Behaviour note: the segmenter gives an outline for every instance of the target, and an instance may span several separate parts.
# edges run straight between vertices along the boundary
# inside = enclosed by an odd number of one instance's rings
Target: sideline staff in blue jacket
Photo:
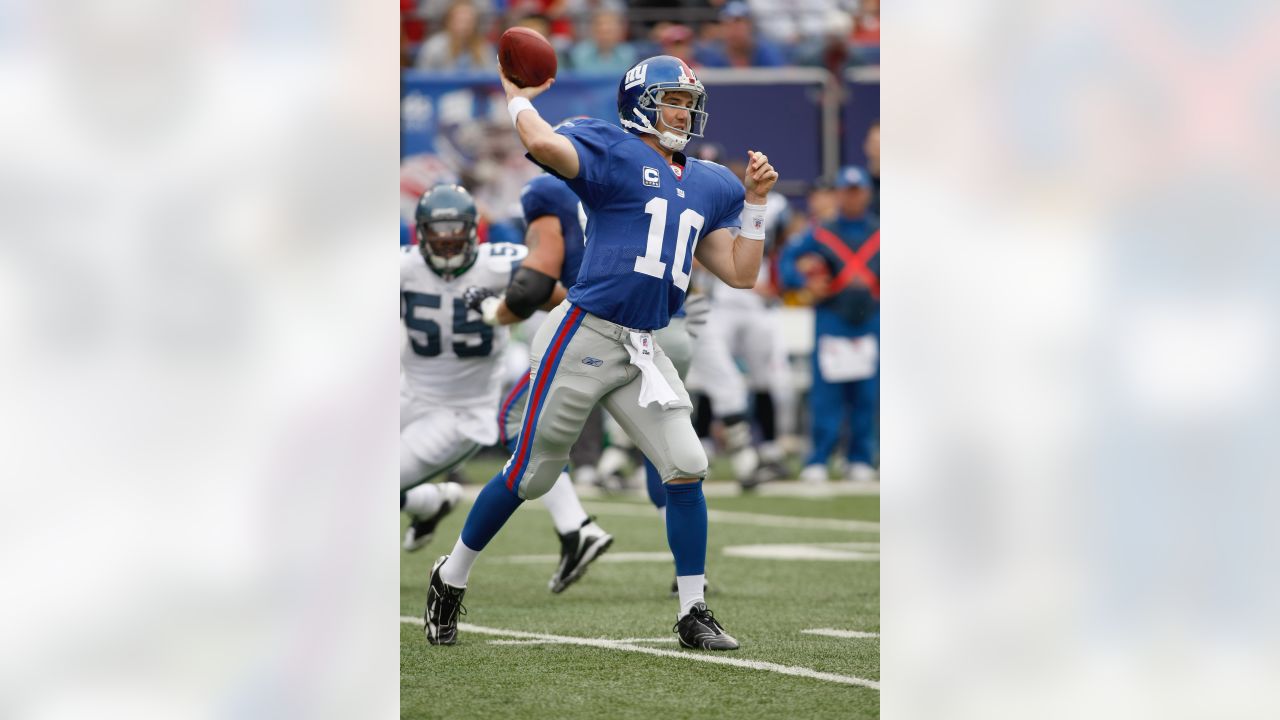
[[[800,479],[819,483],[827,480],[827,463],[847,422],[848,434],[846,453],[849,480],[866,481],[875,479],[874,463],[879,403],[879,235],[876,219],[867,212],[871,199],[871,178],[864,168],[847,165],[836,177],[839,213],[833,221],[814,226],[795,238],[783,251],[779,264],[782,284],[785,289],[806,289],[815,305],[815,339],[810,397],[812,447]]]

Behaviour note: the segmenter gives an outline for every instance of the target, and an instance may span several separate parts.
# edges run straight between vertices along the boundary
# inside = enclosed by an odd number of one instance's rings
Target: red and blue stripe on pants
[[[517,438],[507,436],[506,429],[509,419],[514,407],[519,400],[527,391],[529,387],[529,373],[525,372],[512,388],[502,403],[498,419],[500,442],[503,446],[508,446],[508,450],[514,452],[515,447],[510,444]]]
[[[531,384],[532,388],[515,452],[503,471],[506,488],[514,491],[527,466],[532,451],[533,439],[537,426],[537,419],[543,408],[548,392],[565,350],[585,316],[585,311],[571,305],[552,338]]]

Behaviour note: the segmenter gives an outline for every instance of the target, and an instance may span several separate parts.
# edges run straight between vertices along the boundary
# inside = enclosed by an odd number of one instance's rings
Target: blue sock
[[[492,540],[515,511],[524,501],[513,491],[507,488],[501,472],[484,486],[468,514],[460,537],[467,547],[477,551],[483,550],[489,541]]]
[[[667,493],[664,485],[655,466],[645,456],[644,463],[646,474],[646,486],[650,500],[655,507],[661,509],[667,505]]]
[[[668,542],[674,557],[677,576],[700,575],[705,573],[705,562],[708,530],[707,509],[701,481],[693,483],[667,484],[666,489],[668,503],[666,523]]]

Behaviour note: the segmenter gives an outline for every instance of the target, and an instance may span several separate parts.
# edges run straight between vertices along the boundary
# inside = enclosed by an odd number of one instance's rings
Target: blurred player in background
[[[530,101],[552,85],[520,89],[501,74],[513,122],[532,159],[565,181],[583,203],[588,217],[586,250],[577,282],[540,330],[531,350],[532,386],[515,454],[478,496],[452,554],[441,557],[432,569],[425,620],[427,639],[434,644],[453,644],[467,580],[478,555],[526,498],[544,495],[555,482],[591,409],[602,402],[658,468],[667,490],[667,534],[676,563],[680,608],[674,629],[682,646],[714,650],[735,650],[739,643],[726,633],[703,600],[708,515],[701,485],[708,461],[690,421],[691,402],[668,355],[654,343],[652,331],[666,326],[683,303],[694,256],[710,271],[735,287],[752,287],[763,255],[765,197],[778,178],[765,155],[751,152],[747,178],[740,182],[723,166],[685,158],[682,152],[690,137],[701,137],[706,123],[706,92],[690,68],[676,57],[650,57],[628,70],[618,85],[618,110],[623,129],[593,119],[555,130],[537,115]],[[744,182],[749,221],[738,231],[744,205]]]
[[[429,542],[440,519],[450,512],[461,496],[458,483],[433,484],[429,482],[459,465],[481,448],[495,443],[498,435],[492,419],[499,400],[501,359],[508,335],[505,328],[497,331],[469,314],[462,296],[469,285],[503,289],[527,251],[523,246],[503,243],[478,245],[476,204],[468,192],[459,185],[439,185],[422,194],[415,215],[416,246],[402,248],[400,289],[402,318],[408,335],[402,351],[400,466],[401,508],[411,517],[404,541],[405,550],[415,550]]]
[[[503,354],[509,333],[505,327],[470,319],[466,293],[494,293],[521,286],[534,271],[522,268],[529,251],[525,246],[502,243],[477,244],[475,203],[461,186],[439,186],[423,195],[417,218],[420,253],[409,251],[402,262],[402,295],[410,338],[402,358],[406,382],[402,385],[401,508],[411,516],[403,547],[408,551],[418,550],[429,542],[439,521],[454,508],[462,492],[458,483],[431,484],[427,482],[455,468],[481,448],[495,443],[501,433],[492,420],[498,409]],[[587,564],[611,544],[613,538],[587,519],[567,478],[543,498],[559,533],[573,537],[575,551],[565,558],[551,585],[557,593],[579,576]],[[465,340],[473,332],[478,338]]]
[[[733,288],[713,277],[707,277],[705,283],[711,302],[711,312],[690,372],[690,384],[708,396],[714,418],[722,424],[724,446],[737,481],[745,489],[750,489],[762,482],[785,476],[784,453],[777,441],[775,395],[783,395],[791,389],[787,363],[776,307],[768,264],[762,263],[755,287],[750,289]],[[769,192],[765,214],[765,255],[769,257],[775,244],[784,234],[789,218],[788,201],[779,192]],[[752,415],[756,420],[763,442],[757,447],[752,430]],[[737,176],[746,170],[742,163],[730,163],[729,168]],[[739,368],[739,359],[746,368],[746,377]]]
[[[786,245],[779,264],[783,287],[805,290],[815,307],[815,339],[810,396],[812,446],[800,479],[811,482],[825,482],[828,478],[827,462],[840,439],[842,428],[847,428],[847,478],[853,481],[869,481],[877,478],[874,467],[879,404],[879,235],[867,209],[871,198],[871,180],[865,169],[852,165],[842,169],[836,179],[838,214],[834,220],[813,226]]]

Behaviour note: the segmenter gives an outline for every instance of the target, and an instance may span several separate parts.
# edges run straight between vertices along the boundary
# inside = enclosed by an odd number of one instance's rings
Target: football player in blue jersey
[[[681,152],[691,137],[702,137],[708,119],[706,90],[686,63],[675,57],[658,56],[636,63],[619,82],[618,107],[622,128],[597,120],[585,120],[553,130],[530,102],[553,83],[519,89],[502,75],[513,123],[531,159],[566,182],[587,209],[586,247],[577,281],[541,328],[531,347],[531,389],[514,455],[478,495],[452,553],[441,557],[432,568],[425,618],[427,639],[433,644],[456,643],[457,619],[471,569],[479,554],[521,503],[546,493],[557,478],[589,412],[602,403],[658,469],[667,491],[667,536],[676,564],[680,606],[674,629],[683,647],[728,651],[740,647],[708,609],[703,596],[708,515],[701,485],[708,461],[690,419],[692,405],[670,359],[652,338],[683,304],[695,256],[706,269],[734,288],[754,286],[763,254],[765,198],[779,176],[763,153],[750,151],[746,174],[740,183],[724,166],[688,158]]]
[[[505,293],[499,294],[484,286],[469,287],[464,296],[470,309],[480,312],[484,321],[491,325],[505,325],[526,319],[539,309],[551,310],[566,298],[566,287],[575,285],[584,253],[587,218],[583,204],[564,181],[546,173],[529,181],[521,191],[521,204],[528,229],[525,242],[530,251]],[[557,594],[582,577],[589,565],[607,549],[614,539],[586,515],[567,472],[563,472],[542,499],[552,516],[561,544],[561,560],[548,585]],[[698,323],[711,307],[704,296],[695,296],[673,316],[671,324],[655,333],[655,340],[671,360],[683,381],[692,361],[692,342]],[[530,385],[527,374],[512,388],[499,409],[500,440],[514,453]],[[655,466],[645,458],[646,490],[664,524],[666,517],[666,491]],[[673,579],[672,594],[679,593]]]

